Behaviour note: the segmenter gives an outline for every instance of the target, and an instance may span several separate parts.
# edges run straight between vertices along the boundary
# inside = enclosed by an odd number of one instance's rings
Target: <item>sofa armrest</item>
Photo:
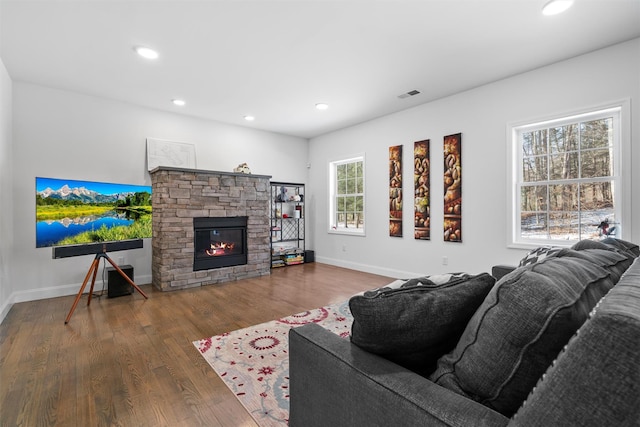
[[[392,425],[415,426],[507,426],[508,418],[474,401],[467,399],[383,358],[360,349],[349,341],[315,324],[310,324],[289,330],[290,387],[290,425],[294,427],[333,426],[388,426]]]
[[[507,274],[508,274],[517,268],[517,266],[509,265],[496,265],[492,267],[492,275],[496,280],[497,281]]]

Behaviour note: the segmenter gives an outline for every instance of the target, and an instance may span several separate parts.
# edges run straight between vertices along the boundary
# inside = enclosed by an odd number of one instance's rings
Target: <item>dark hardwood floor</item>
[[[84,295],[67,326],[63,322],[76,296],[71,296],[15,304],[0,326],[0,426],[253,426],[257,425],[191,343],[195,340],[246,327],[318,307],[344,301],[356,292],[385,285],[393,279],[317,263],[274,269],[270,276],[174,292],[160,292],[147,285],[140,286],[149,297],[146,301],[138,293],[116,298],[94,297],[88,308]],[[95,288],[103,288],[98,281]]]

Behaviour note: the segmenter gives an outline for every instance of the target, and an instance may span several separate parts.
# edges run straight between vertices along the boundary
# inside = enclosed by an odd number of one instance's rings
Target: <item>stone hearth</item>
[[[158,290],[169,291],[231,281],[270,274],[269,184],[270,176],[162,167],[151,170],[153,215],[152,264],[152,283]],[[247,264],[201,271],[193,271],[194,251],[194,232],[193,217],[236,217],[247,216]]]

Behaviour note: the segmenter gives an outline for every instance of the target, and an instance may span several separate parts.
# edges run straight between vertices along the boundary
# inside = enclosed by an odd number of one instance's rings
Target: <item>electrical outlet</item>
[[[447,256],[443,256],[442,259],[442,265],[446,266],[447,264],[448,266],[448,258]]]
[[[124,257],[118,257],[118,265],[124,265]]]

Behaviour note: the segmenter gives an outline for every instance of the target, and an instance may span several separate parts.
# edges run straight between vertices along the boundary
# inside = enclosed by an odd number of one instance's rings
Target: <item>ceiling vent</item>
[[[402,94],[397,97],[401,99],[402,99],[406,98],[420,94],[420,91],[416,90],[412,90],[410,91]]]

